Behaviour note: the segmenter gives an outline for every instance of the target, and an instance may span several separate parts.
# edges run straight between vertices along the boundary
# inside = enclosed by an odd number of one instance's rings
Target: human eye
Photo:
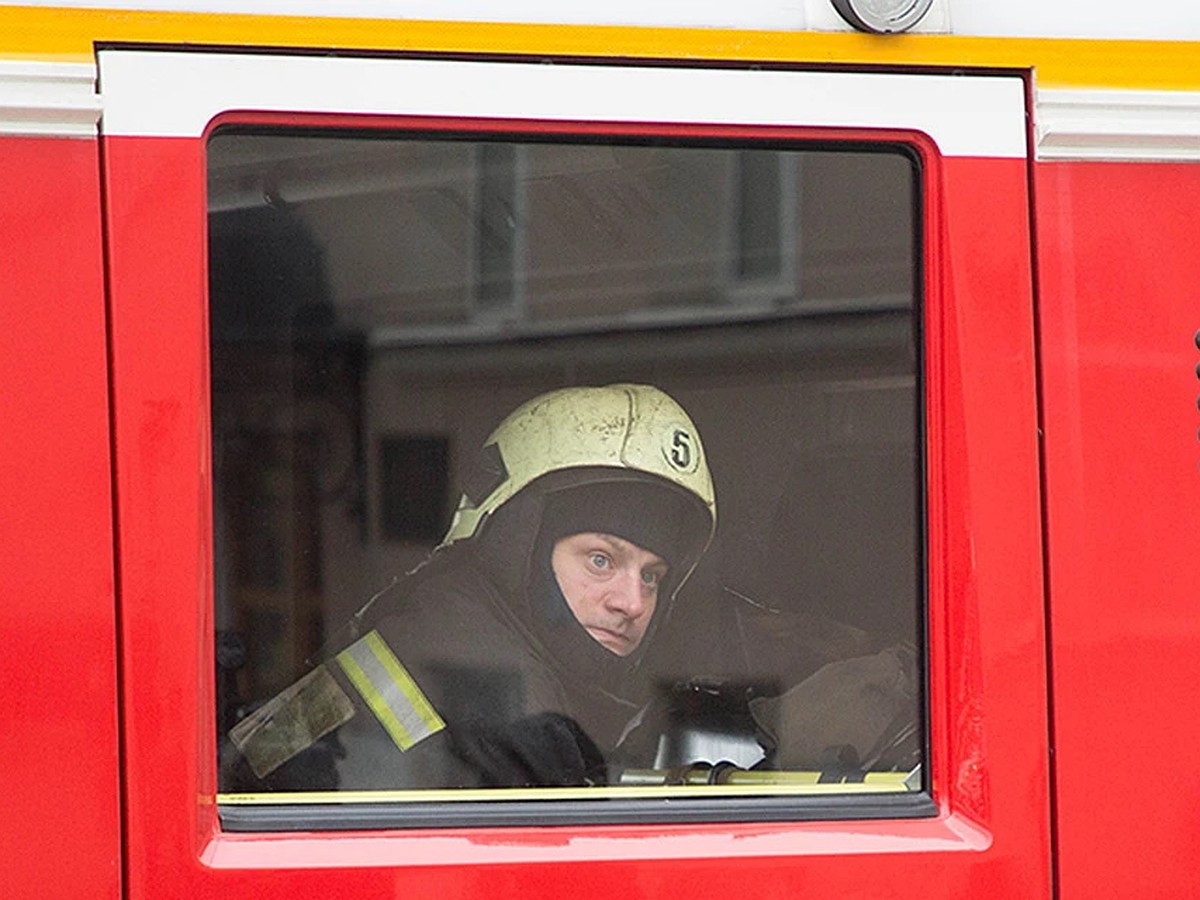
[[[588,558],[592,566],[598,569],[607,569],[611,564],[611,560],[608,555],[601,552],[592,552]]]
[[[641,580],[645,586],[657,588],[663,577],[663,573],[656,570],[648,569],[641,572]]]

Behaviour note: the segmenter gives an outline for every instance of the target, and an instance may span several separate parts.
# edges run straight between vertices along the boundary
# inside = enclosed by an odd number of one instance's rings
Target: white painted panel
[[[1092,159],[1111,160],[1200,160],[1200,93],[1190,92],[1087,90],[1038,90],[1035,114],[1038,159],[1051,160]]]
[[[1200,5],[1192,0],[1161,0],[1151,3],[1132,3],[1126,0],[973,0],[951,0],[954,33],[966,35],[1114,39],[1200,40]]]
[[[235,110],[534,119],[538,120],[905,129],[928,134],[947,156],[1025,157],[1024,84],[1018,77],[952,77],[948,76],[482,62],[137,51],[102,51],[100,59],[104,134],[197,137],[219,113]]]
[[[105,2],[101,0],[34,0],[32,5],[151,10],[197,11],[313,16],[364,17],[391,19],[571,24],[591,24],[796,30],[806,28],[803,0],[744,0],[735,4],[718,0],[656,0],[652,4],[637,0],[611,0],[595,4],[560,2],[549,0],[507,0],[503,4],[473,0],[267,0],[130,0],[126,2]]]
[[[0,135],[23,136],[95,137],[100,110],[100,102],[95,93],[95,67],[89,64],[6,61],[0,60]]]

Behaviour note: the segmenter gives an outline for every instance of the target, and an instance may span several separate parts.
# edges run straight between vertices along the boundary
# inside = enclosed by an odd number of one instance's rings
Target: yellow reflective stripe
[[[407,699],[413,711],[424,724],[431,734],[444,728],[445,724],[415,682],[376,631],[372,631],[363,638],[375,656]]]
[[[411,748],[415,743],[407,731],[395,716],[382,696],[374,688],[368,677],[353,659],[344,651],[337,658],[338,663],[401,751]]]
[[[336,660],[399,749],[404,752],[446,726],[415,682],[377,632],[373,631],[337,655]]]

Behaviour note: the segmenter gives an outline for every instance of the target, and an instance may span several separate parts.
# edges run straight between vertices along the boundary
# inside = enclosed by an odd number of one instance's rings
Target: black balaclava
[[[503,591],[506,602],[565,681],[584,693],[600,692],[626,707],[620,715],[621,722],[629,717],[628,705],[641,705],[646,693],[637,670],[656,629],[665,617],[686,565],[694,562],[697,514],[694,503],[673,487],[643,480],[602,482],[542,492],[527,491],[506,503],[489,522],[478,547],[483,568],[495,577]],[[583,532],[599,532],[621,537],[663,558],[670,568],[660,587],[658,603],[640,646],[627,656],[616,655],[594,640],[576,619],[560,589],[551,564],[552,549],[560,538]],[[616,735],[595,734],[600,743]]]
[[[565,536],[587,532],[605,533],[623,538],[661,557],[672,567],[680,563],[685,554],[688,542],[688,519],[683,498],[671,488],[636,482],[617,482],[592,484],[552,493],[546,498],[539,537],[551,536],[555,541]]]
[[[546,497],[540,526],[530,557],[525,593],[531,624],[541,641],[577,676],[595,680],[608,691],[627,692],[630,686],[621,683],[638,668],[655,628],[668,606],[681,574],[679,568],[686,556],[688,519],[683,499],[672,489],[641,483],[602,483],[554,492]],[[661,557],[668,565],[652,620],[639,646],[625,657],[614,653],[595,641],[575,618],[554,574],[551,561],[553,550],[559,539],[584,532],[606,533],[626,540]]]

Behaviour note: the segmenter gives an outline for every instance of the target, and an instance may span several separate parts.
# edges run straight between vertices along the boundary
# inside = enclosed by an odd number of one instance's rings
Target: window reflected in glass
[[[223,796],[363,790],[410,796],[524,798],[583,788],[600,796],[755,796],[910,791],[923,788],[923,483],[917,166],[902,150],[696,142],[310,133],[221,130],[208,143],[218,731]]]

